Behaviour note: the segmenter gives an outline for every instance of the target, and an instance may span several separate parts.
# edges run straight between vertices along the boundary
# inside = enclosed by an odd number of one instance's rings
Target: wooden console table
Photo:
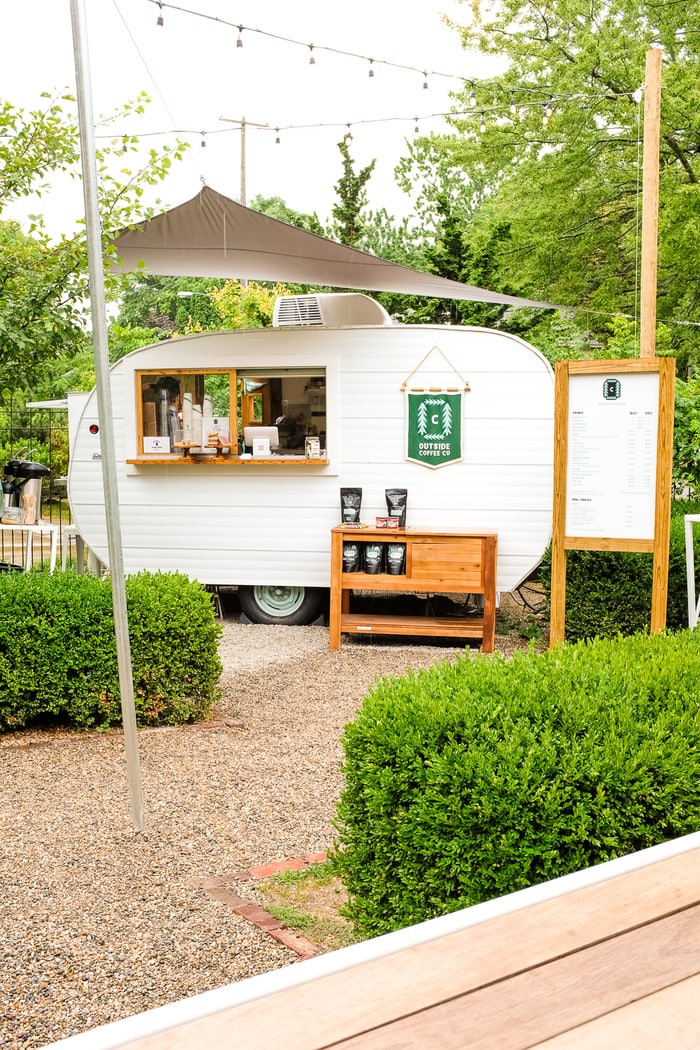
[[[332,651],[340,648],[342,633],[361,633],[482,638],[481,652],[493,652],[495,628],[497,533],[443,532],[363,528],[353,528],[341,525],[333,529],[331,535],[331,583],[329,629],[329,646]],[[475,593],[484,595],[483,615],[446,617],[358,614],[350,613],[350,593],[354,590],[413,593]],[[401,575],[343,571],[343,544],[352,541],[361,547],[369,543],[405,543],[405,571]]]

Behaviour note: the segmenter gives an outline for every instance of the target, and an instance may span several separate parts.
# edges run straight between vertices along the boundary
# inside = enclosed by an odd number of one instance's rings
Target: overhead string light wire
[[[243,32],[255,34],[305,49],[310,51],[309,65],[316,65],[315,53],[322,51],[354,59],[369,64],[369,76],[373,78],[376,65],[420,74],[423,79],[423,89],[429,89],[428,77],[438,77],[448,79],[470,87],[469,104],[474,109],[477,105],[476,80],[460,74],[424,69],[408,64],[386,59],[381,59],[327,45],[313,44],[264,29],[248,26],[163,0],[146,0],[158,7],[158,24],[163,25],[163,8],[230,27],[238,31],[236,47],[243,47]],[[550,93],[550,89],[522,84],[508,86],[496,81],[478,81],[480,89],[490,89],[504,94],[508,99],[507,108],[514,117],[521,108],[526,106],[528,102],[516,101],[516,91],[519,96],[536,96],[543,115],[543,123],[547,123],[552,115],[553,102],[570,97],[585,97],[579,94],[575,96],[556,96]]]
[[[267,122],[261,129],[275,131],[278,137],[281,131],[344,128],[343,137],[348,141],[352,140],[352,128],[382,123],[413,123],[416,135],[419,131],[419,123],[433,120],[458,119],[474,119],[476,115],[471,107],[467,110],[450,110],[411,116],[392,115],[383,117],[363,118],[352,121],[337,121],[281,124],[277,125]],[[548,96],[548,101],[544,104],[538,101],[527,101],[519,103],[518,108],[519,113],[529,109],[540,109],[543,115],[543,123],[547,122],[554,111],[555,103],[593,98],[603,98],[608,96],[602,95],[595,96],[576,94],[568,94],[559,96]],[[188,136],[199,136],[223,134],[238,130],[229,128],[217,128],[201,130],[174,127],[167,130],[140,131],[135,137],[142,138],[162,136],[172,134]],[[485,107],[480,110],[478,116],[478,130],[482,133],[486,130],[487,118],[494,118],[494,126],[500,117],[510,113],[510,105]],[[98,138],[115,138],[115,134],[97,134]]]

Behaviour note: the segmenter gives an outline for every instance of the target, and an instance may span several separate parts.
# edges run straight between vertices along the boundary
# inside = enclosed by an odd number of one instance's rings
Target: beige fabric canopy
[[[497,293],[409,268],[348,247],[247,208],[206,186],[191,200],[121,233],[111,242],[116,248],[120,262],[113,265],[114,271],[143,268],[152,274],[236,278],[388,292],[520,306],[561,309],[554,304]]]

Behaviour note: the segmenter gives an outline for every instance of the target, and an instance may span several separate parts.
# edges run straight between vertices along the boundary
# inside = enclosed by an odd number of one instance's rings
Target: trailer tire
[[[241,610],[249,620],[255,623],[295,626],[311,624],[321,614],[323,601],[323,591],[318,588],[311,588],[300,586],[239,586],[238,595]]]

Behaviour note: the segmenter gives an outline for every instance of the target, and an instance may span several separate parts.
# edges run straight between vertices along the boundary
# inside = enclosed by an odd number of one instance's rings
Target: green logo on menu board
[[[407,459],[429,467],[436,468],[462,459],[461,417],[462,413],[462,393],[423,392],[407,392]]]
[[[620,398],[621,394],[621,385],[619,380],[615,378],[605,378],[603,385],[603,395],[605,400],[616,400]]]

